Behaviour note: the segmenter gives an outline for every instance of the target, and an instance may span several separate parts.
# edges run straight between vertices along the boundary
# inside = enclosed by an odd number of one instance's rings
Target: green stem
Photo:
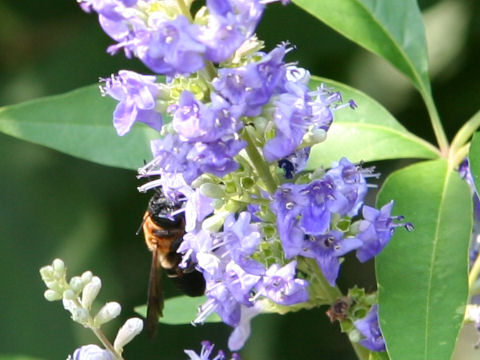
[[[435,136],[442,155],[446,158],[448,155],[449,148],[449,144],[444,130],[437,110],[434,102],[430,92],[424,89],[420,90],[420,91],[423,98],[428,111]]]
[[[254,166],[257,173],[262,180],[265,185],[267,191],[272,194],[276,191],[277,185],[269,169],[269,165],[260,154],[251,137],[249,133],[248,128],[244,128],[243,134],[243,138],[247,141],[246,151],[250,159],[253,166]]]
[[[473,115],[459,130],[452,141],[450,150],[449,159],[450,165],[454,168],[468,155],[469,147],[468,141],[474,133],[480,126],[480,111],[479,111]]]
[[[90,328],[94,333],[99,340],[101,341],[105,348],[109,351],[114,355],[116,360],[124,360],[124,358],[115,350],[113,346],[100,329],[95,327],[90,327]]]
[[[461,162],[466,158],[469,152],[470,147],[470,143],[467,143],[462,147],[458,149],[454,149],[452,148],[450,149],[449,164],[451,169],[456,169]]]

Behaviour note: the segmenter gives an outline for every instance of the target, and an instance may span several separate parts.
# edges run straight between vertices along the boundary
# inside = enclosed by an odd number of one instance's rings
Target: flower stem
[[[265,186],[267,191],[272,194],[276,191],[277,185],[269,169],[269,165],[260,154],[257,148],[253,142],[252,138],[249,133],[247,126],[243,132],[243,137],[247,142],[246,151],[249,157],[259,176],[262,180]]]
[[[124,360],[124,358],[115,350],[113,346],[100,329],[101,328],[91,327],[90,328],[94,333],[99,340],[101,341],[105,348],[109,351],[114,355],[116,360]]]
[[[429,114],[431,123],[433,128],[436,139],[441,153],[444,157],[448,157],[449,144],[444,130],[437,110],[430,91],[425,91],[427,90],[423,89],[419,92],[421,92],[423,98]]]

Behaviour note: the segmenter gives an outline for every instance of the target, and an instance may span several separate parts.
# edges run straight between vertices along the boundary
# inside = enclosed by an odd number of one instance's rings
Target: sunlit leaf
[[[395,235],[376,261],[376,268],[379,291],[379,303],[380,325],[386,340],[388,352],[392,360],[447,360],[451,358],[462,322],[468,294],[468,247],[472,226],[472,202],[468,185],[450,168],[444,159],[419,163],[396,172],[389,176],[379,194],[378,207],[393,199],[395,200],[394,215],[405,215],[406,220],[414,223],[415,230],[410,233],[398,228]]]
[[[420,10],[416,0],[387,1],[380,0],[293,0],[293,2],[349,39],[387,60],[410,79],[417,88],[429,90],[428,63],[425,32]]]
[[[117,136],[112,124],[112,114],[116,102],[109,98],[101,96],[97,85],[92,85],[64,94],[42,98],[15,105],[0,108],[0,131],[20,139],[43,145],[74,156],[101,164],[128,169],[136,169],[143,165],[143,160],[151,160],[150,146],[150,139],[158,137],[158,133],[142,124],[135,124],[131,132],[122,137]]]
[[[420,158],[433,159],[439,156],[438,150],[434,146],[410,132],[397,121],[386,109],[373,99],[360,91],[343,84],[331,80],[315,77],[309,85],[313,88],[323,83],[341,92],[344,100],[353,99],[358,106],[355,110],[348,108],[340,109],[334,113],[334,121],[327,134],[327,140],[314,146],[307,165],[308,169],[314,169],[320,166],[329,166],[332,161],[337,161],[342,157],[346,157],[352,162],[369,161],[402,158]]]

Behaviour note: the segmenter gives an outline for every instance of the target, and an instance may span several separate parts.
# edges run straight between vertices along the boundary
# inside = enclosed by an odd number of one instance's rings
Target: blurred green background
[[[43,299],[44,287],[37,270],[57,257],[65,259],[71,277],[89,269],[102,278],[104,286],[98,298],[104,301],[117,300],[123,305],[121,320],[134,316],[133,307],[145,303],[150,256],[143,243],[143,236],[135,236],[149,197],[136,191],[138,184],[134,172],[99,166],[0,134],[0,255],[0,354],[22,354],[41,359],[63,359],[77,347],[95,341],[87,330],[72,322],[60,303],[49,303]],[[146,73],[139,61],[125,59],[121,54],[111,57],[104,50],[112,42],[100,29],[95,15],[83,13],[74,0],[1,0],[0,8],[0,106],[11,104],[42,96],[65,92],[81,86],[91,84],[124,68]],[[276,4],[269,7],[257,33],[270,50],[277,42],[288,40],[298,48],[287,60],[296,61],[314,74],[341,81],[365,91],[383,104],[412,131],[433,142],[433,136],[420,97],[402,76],[384,62],[345,39],[293,5],[283,7]],[[480,2],[465,0],[420,1],[427,27],[434,95],[449,137],[480,107],[480,68],[477,63],[480,52]],[[355,359],[347,340],[335,324],[330,324],[322,309],[282,316],[262,316],[254,320],[251,337],[241,354],[246,359]],[[144,333],[126,347],[125,357],[131,359],[182,359],[184,348],[199,350],[201,340],[209,339],[225,350],[230,328],[221,324],[209,324],[199,327],[161,325],[158,336],[151,342]],[[372,262],[362,265],[349,257],[343,266],[340,284],[344,289],[356,283],[370,290],[375,290]],[[376,164],[385,177],[388,172],[404,163],[385,162]],[[117,320],[107,330],[112,338],[123,321]],[[166,296],[178,294],[177,290],[166,281]],[[473,340],[466,337],[461,348],[470,350]],[[457,359],[466,359],[471,355],[461,354]],[[145,159],[137,159],[140,167]]]

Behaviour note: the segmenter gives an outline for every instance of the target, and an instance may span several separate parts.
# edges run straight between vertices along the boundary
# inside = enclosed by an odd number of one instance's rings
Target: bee
[[[160,190],[151,198],[143,218],[142,227],[147,247],[152,253],[152,257],[148,287],[146,324],[147,332],[151,338],[155,335],[158,323],[158,317],[163,315],[164,300],[162,286],[162,277],[159,271],[162,267],[168,277],[173,279],[178,288],[189,296],[202,296],[205,291],[205,281],[201,273],[196,270],[193,263],[184,268],[179,266],[183,256],[176,251],[183,240],[185,232],[185,218],[181,203],[172,201],[166,198]]]

